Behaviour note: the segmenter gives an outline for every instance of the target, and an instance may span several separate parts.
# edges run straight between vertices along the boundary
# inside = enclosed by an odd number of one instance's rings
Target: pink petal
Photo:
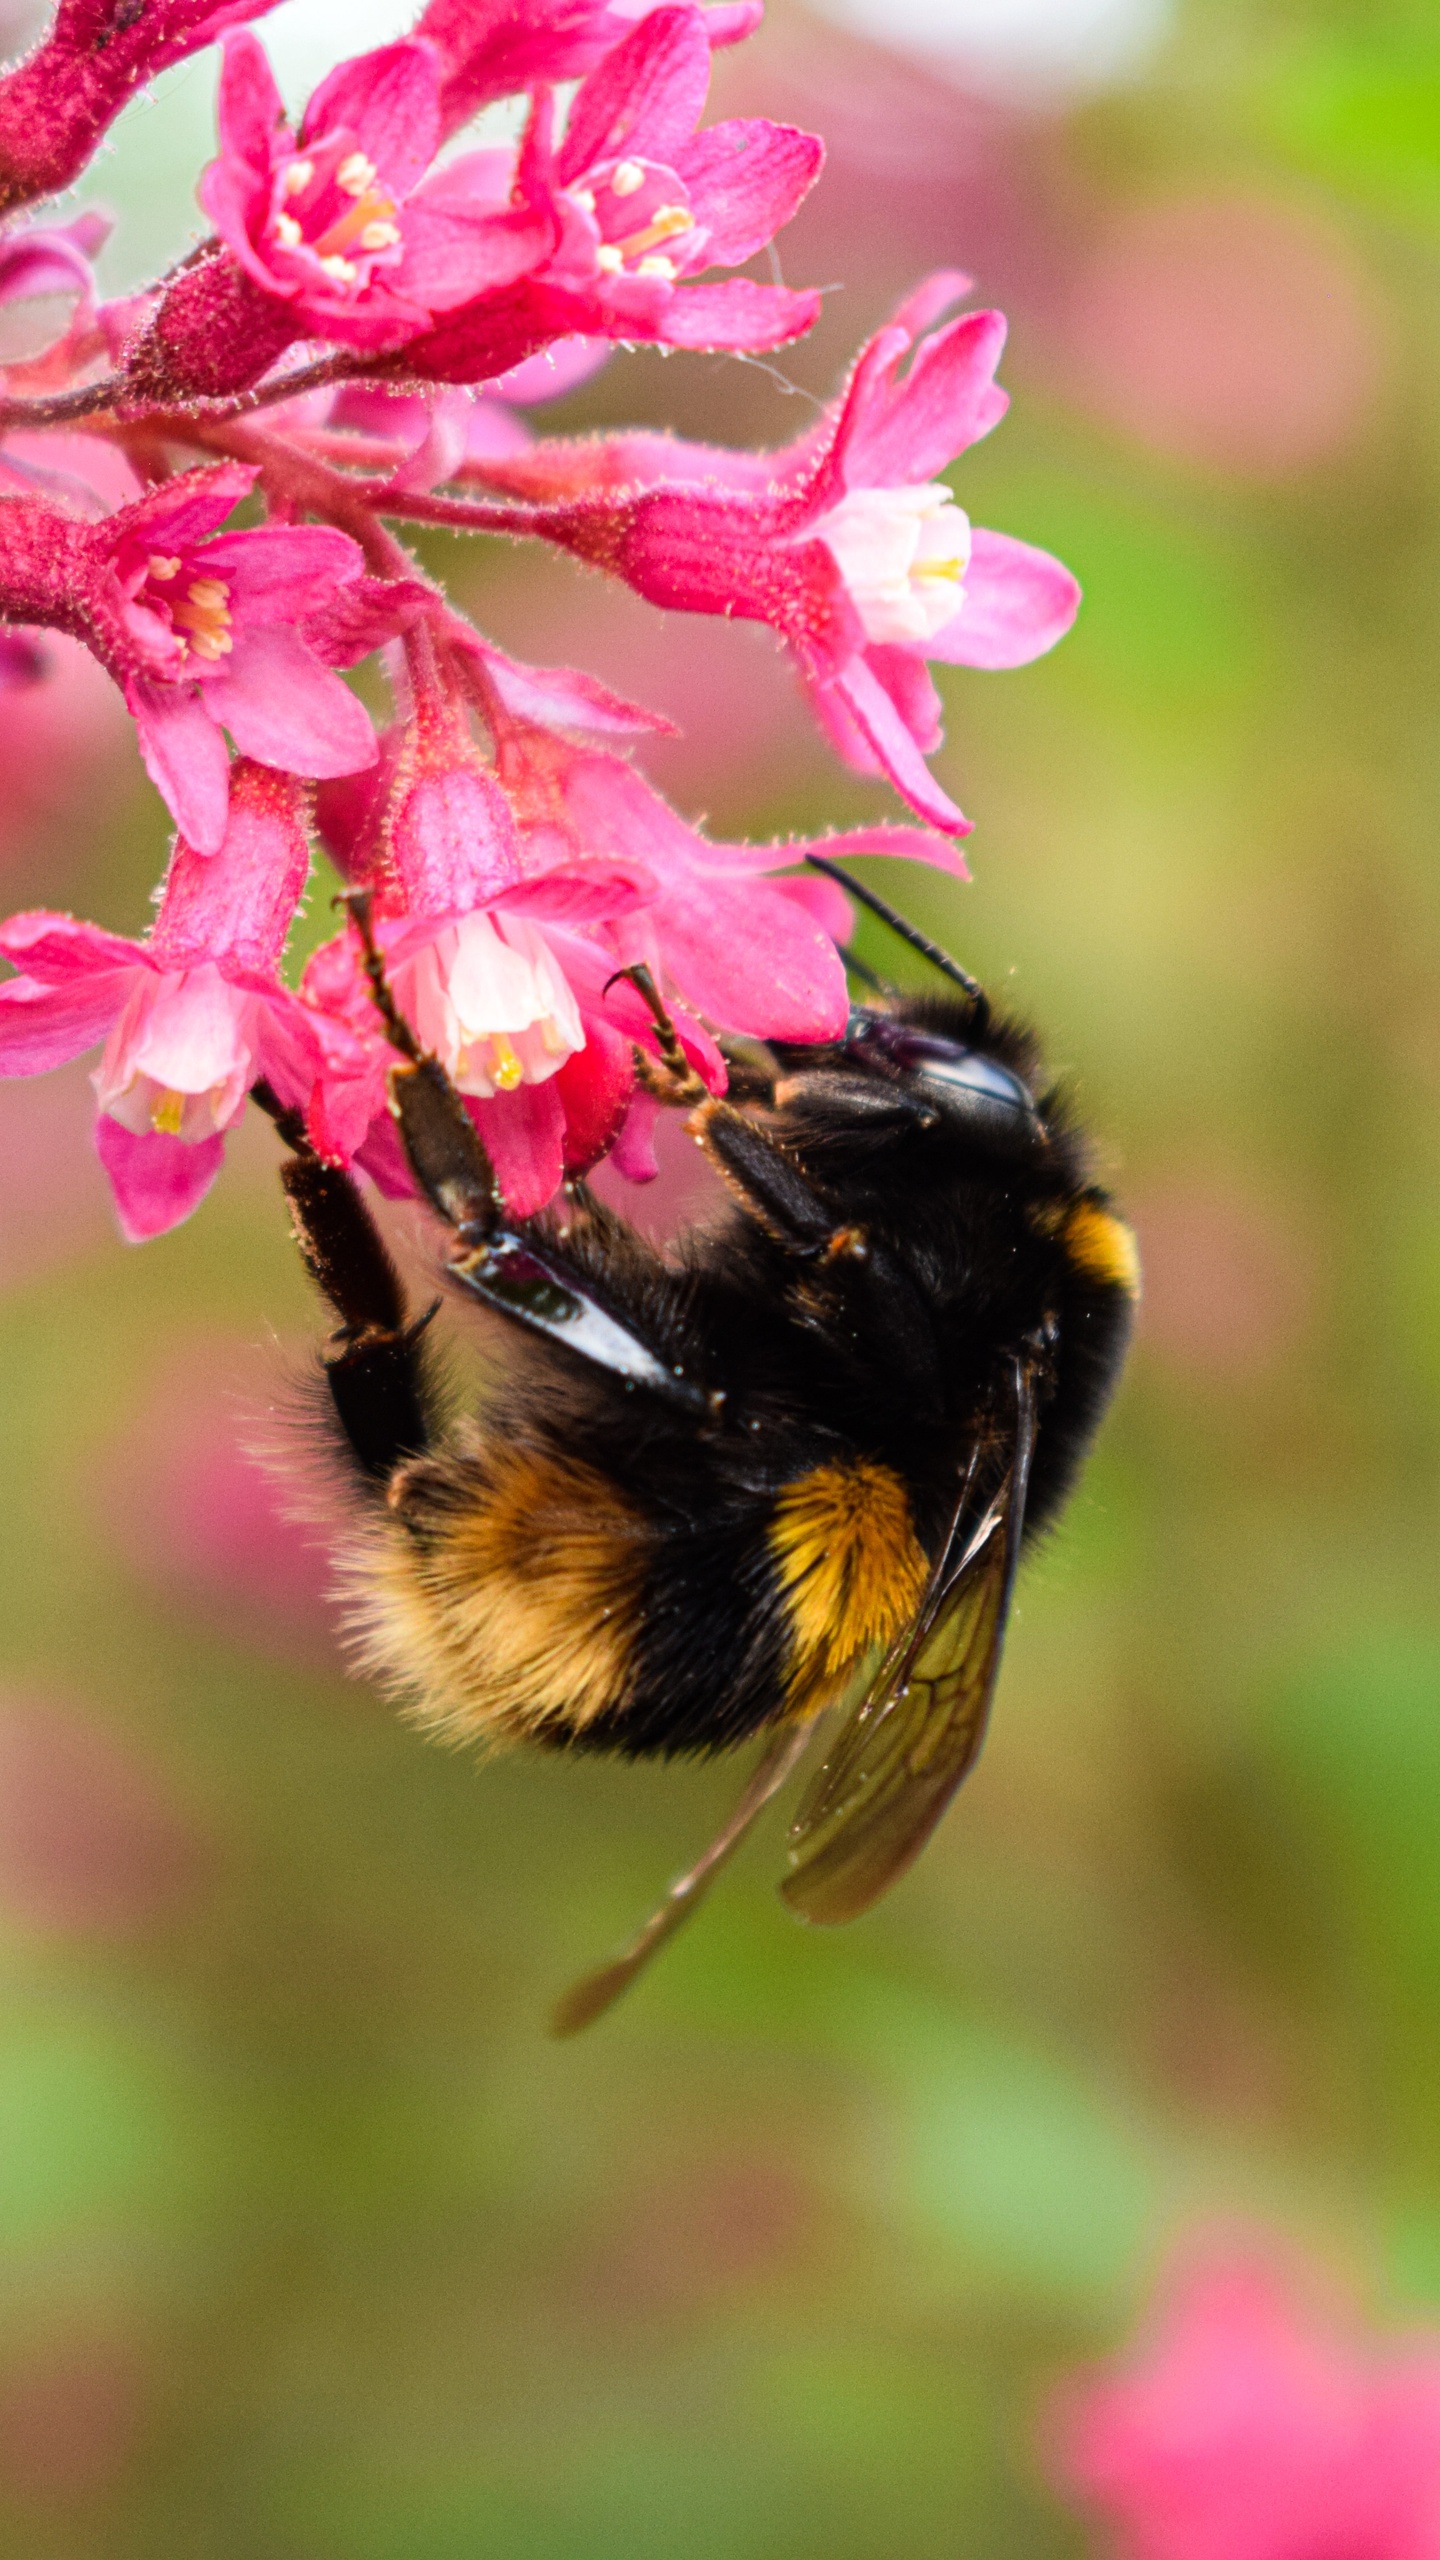
[[[691,286],[675,292],[653,334],[660,342],[702,351],[740,349],[756,353],[788,342],[807,331],[819,317],[822,306],[820,294],[758,284],[740,277],[719,284]]]
[[[556,227],[545,209],[523,206],[501,211],[427,189],[412,201],[405,215],[405,254],[389,288],[425,311],[438,314],[458,308],[478,295],[507,287],[542,264],[553,252]]]
[[[940,269],[928,276],[895,310],[888,325],[903,330],[914,340],[922,336],[943,318],[952,305],[966,297],[973,288],[973,279],[963,270]]]
[[[922,756],[935,752],[943,742],[943,706],[926,664],[926,654],[917,646],[876,643],[866,650],[867,663],[885,688]]]
[[[330,667],[350,667],[416,623],[434,602],[433,592],[416,578],[380,579],[366,574],[340,585],[321,607],[307,612],[299,630],[306,648]]]
[[[607,340],[580,336],[558,340],[538,356],[529,358],[486,386],[486,397],[522,405],[539,404],[559,397],[593,376],[610,358],[614,350]]]
[[[702,262],[706,265],[741,265],[764,246],[793,215],[821,170],[825,149],[819,138],[796,128],[757,119],[726,119],[696,134],[679,153],[674,166],[690,194],[695,219],[710,232]]]
[[[0,1076],[30,1076],[64,1064],[105,1038],[125,1000],[132,980],[127,974],[107,973],[62,986],[45,986],[23,976],[0,984]]]
[[[835,883],[821,875],[812,873],[772,883],[775,893],[785,896],[798,905],[832,942],[843,944],[848,942],[855,920],[853,904]]]
[[[403,40],[341,63],[311,95],[302,127],[302,141],[310,143],[338,127],[349,128],[363,152],[374,162],[389,192],[399,200],[409,196],[432,162],[441,138],[438,61],[430,46]]]
[[[607,921],[630,912],[654,899],[660,885],[654,872],[636,860],[626,863],[595,860],[560,865],[501,890],[497,898],[504,911],[574,928]]]
[[[41,910],[20,913],[0,924],[0,952],[27,975],[56,985],[91,979],[102,972],[127,971],[147,964],[143,945],[67,915]]]
[[[318,663],[292,629],[276,626],[237,632],[234,651],[222,673],[208,679],[205,688],[210,715],[226,726],[239,750],[261,762],[317,779],[347,773],[372,764],[379,750],[369,715],[340,677]],[[187,826],[183,828],[189,842],[197,843]]]
[[[223,842],[228,808],[229,760],[223,739],[197,688],[191,686],[152,684],[133,678],[126,691],[127,704],[136,723],[142,760],[186,841],[198,853],[215,853]]]
[[[1028,664],[1053,647],[1074,623],[1082,593],[1073,575],[1050,553],[1005,534],[976,528],[960,613],[927,645],[927,655],[940,662],[996,670]]]
[[[679,735],[675,725],[663,716],[623,699],[586,672],[564,668],[527,666],[467,632],[455,636],[482,662],[486,676],[506,708],[517,718],[537,725],[599,736]]]
[[[854,658],[833,683],[882,769],[916,813],[947,832],[969,833],[971,824],[934,779],[891,697],[863,657]]]
[[[661,1106],[658,1100],[645,1092],[636,1090],[619,1132],[612,1144],[609,1161],[620,1175],[630,1183],[641,1184],[656,1180],[660,1170],[654,1142]]]
[[[217,128],[223,157],[240,161],[255,176],[268,176],[274,137],[283,117],[283,104],[264,51],[257,38],[245,31],[226,37],[217,98]]]
[[[597,162],[627,156],[673,164],[675,153],[693,132],[705,104],[710,80],[710,46],[697,8],[662,7],[647,15],[582,84],[576,96],[558,166],[562,183],[568,185]]]
[[[217,853],[201,858],[180,842],[172,857],[148,954],[158,969],[194,968],[211,959],[229,970],[274,972],[310,872],[304,785],[267,767],[242,761],[233,769],[226,839]]]
[[[511,1093],[498,1093],[490,1100],[467,1099],[467,1105],[505,1197],[507,1209],[515,1218],[535,1215],[554,1196],[564,1177],[565,1114],[555,1077],[540,1084],[523,1084]]]
[[[249,625],[294,622],[327,605],[335,588],[360,577],[365,558],[358,544],[339,530],[320,526],[267,526],[220,535],[205,546],[201,565],[206,576],[217,575],[231,585],[233,606]]]
[[[847,1019],[848,1001],[844,969],[829,938],[789,900],[752,883],[742,889],[713,878],[706,881],[702,898],[676,889],[652,910],[667,970],[694,1011],[730,1032],[804,1041],[839,1038]]]
[[[158,1131],[138,1137],[102,1112],[96,1120],[96,1150],[112,1185],[120,1227],[127,1241],[140,1243],[168,1231],[189,1217],[211,1187],[223,1163],[224,1139],[218,1136],[194,1145]]]
[[[165,552],[188,547],[213,532],[253,487],[259,474],[255,467],[232,462],[188,471],[154,487],[140,500],[107,518],[104,533],[114,545],[131,540],[143,549]]]
[[[1002,315],[992,311],[965,315],[922,345],[904,382],[894,383],[894,370],[907,345],[902,332],[887,330],[872,346],[889,350],[877,376],[862,358],[837,431],[834,456],[848,487],[887,487],[929,481],[998,422],[1008,402],[992,380],[1005,342],[1006,324]]]
[[[624,1122],[636,1081],[631,1043],[595,1014],[585,1014],[586,1048],[566,1059],[554,1080],[565,1116],[564,1160],[567,1173],[583,1173],[599,1160],[611,1146]]]
[[[494,776],[478,763],[457,757],[418,768],[413,782],[401,798],[390,828],[390,853],[407,909],[426,920],[466,913],[518,880],[521,868],[520,844],[509,803]]]

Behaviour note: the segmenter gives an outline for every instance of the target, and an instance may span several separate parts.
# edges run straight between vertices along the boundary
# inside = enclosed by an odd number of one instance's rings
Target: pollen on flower
[[[337,282],[348,285],[356,281],[358,271],[354,264],[340,255],[321,257],[319,262],[323,272]]]
[[[230,653],[234,649],[229,604],[230,588],[223,580],[202,577],[192,580],[187,588],[184,601],[174,607],[172,617],[175,627],[187,636],[189,647],[201,657],[213,660]]]
[[[292,198],[305,192],[314,177],[314,162],[303,159],[291,162],[284,174],[281,187],[284,195]]]
[[[276,215],[274,225],[275,234],[281,245],[290,248],[298,247],[303,242],[303,231],[299,222],[291,215],[281,212]]]
[[[508,1037],[502,1033],[493,1036],[488,1043],[489,1055],[489,1076],[498,1090],[508,1092],[517,1089],[524,1080],[524,1066]]]
[[[626,197],[638,191],[644,184],[645,172],[641,164],[632,160],[619,162],[612,174],[610,183],[614,193],[619,196]]]
[[[644,256],[639,263],[636,273],[643,278],[655,278],[673,282],[678,272],[674,262],[663,254]]]
[[[180,1136],[187,1097],[175,1089],[161,1088],[153,1096],[150,1107],[150,1121],[152,1130],[160,1134]]]
[[[149,575],[162,582],[167,582],[178,576],[183,564],[181,558],[152,554],[148,558],[147,564]]]
[[[621,274],[624,269],[624,257],[621,248],[603,243],[596,252],[596,262],[602,273]]]
[[[372,185],[378,173],[376,166],[364,153],[357,150],[342,161],[336,171],[336,183],[342,191],[357,199],[363,196]]]

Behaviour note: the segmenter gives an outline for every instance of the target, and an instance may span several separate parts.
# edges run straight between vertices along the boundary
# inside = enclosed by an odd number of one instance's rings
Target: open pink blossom
[[[273,6],[275,0],[142,0],[59,0],[46,36],[26,60],[0,78],[0,213],[38,197],[58,193],[81,174],[106,129],[140,87],[165,68],[211,43],[222,31]]]
[[[646,13],[646,0],[639,6],[613,5],[607,0],[487,0],[428,0],[414,33],[434,48],[442,64],[442,110],[446,132],[456,130],[485,106],[541,82],[554,83],[580,79],[629,34],[636,19]],[[757,28],[763,15],[762,0],[723,0],[701,12],[708,43],[715,48],[734,44]]]
[[[783,636],[831,740],[859,769],[884,772],[916,811],[936,826],[962,833],[968,823],[924,762],[942,740],[940,705],[926,660],[999,670],[1024,664],[1051,648],[1072,624],[1080,597],[1075,579],[1052,555],[1004,534],[973,527],[937,473],[999,422],[1008,402],[993,380],[1006,332],[998,312],[968,314],[923,334],[966,280],[943,275],[922,288],[864,350],[830,427],[773,456],[735,455],[652,435],[547,447],[485,468],[492,485],[541,500],[565,490],[535,527],[618,575],[658,606],[766,620]]]
[[[1440,2550],[1440,2336],[1433,2332],[1392,2344],[1359,2338],[1261,2250],[1231,2247],[1176,2272],[1145,2345],[1127,2368],[1072,2387],[1056,2411],[1054,2468],[1062,2485],[1109,2525],[1119,2560],[1436,2560]]]
[[[548,209],[510,204],[515,156],[509,148],[471,152],[427,175],[441,138],[438,60],[429,46],[405,40],[339,65],[312,96],[297,134],[290,129],[262,46],[246,31],[227,41],[218,102],[220,153],[202,175],[198,194],[224,248],[174,280],[133,363],[137,377],[210,394],[243,388],[298,338],[324,339],[375,357],[425,330],[436,315],[510,284],[547,255],[556,235]]]
[[[112,217],[98,209],[90,209],[65,224],[14,229],[0,234],[0,364],[11,376],[10,387],[40,388],[31,378],[35,360],[58,343],[73,342],[90,326],[95,305],[93,260],[112,230]],[[17,378],[12,369],[19,365],[27,370]],[[57,379],[64,380],[67,367],[57,370]]]
[[[134,1242],[161,1233],[191,1213],[220,1171],[225,1133],[241,1114],[249,1087],[263,1076],[292,1108],[306,1105],[321,1061],[313,1021],[275,972],[309,870],[302,787],[290,778],[249,762],[238,766],[223,850],[203,859],[181,842],[172,858],[154,931],[141,943],[65,916],[37,910],[0,925],[0,952],[20,973],[0,985],[0,1075],[31,1075],[61,1064],[104,1041],[94,1080],[99,1108],[96,1145],[112,1185],[122,1230]]]
[[[225,533],[216,531],[257,477],[247,466],[227,464],[182,474],[91,525],[27,500],[0,500],[0,617],[68,630],[93,649],[123,689],[148,771],[193,851],[212,853],[224,839],[230,770],[222,727],[244,756],[304,776],[323,778],[372,763],[377,749],[369,716],[325,658],[347,654],[335,625],[336,590],[361,577],[364,556],[348,535],[324,526],[269,526]],[[368,628],[361,628],[353,655],[376,643]]]
[[[550,214],[558,239],[546,261],[508,290],[465,305],[407,348],[407,368],[430,378],[474,382],[504,372],[555,338],[575,333],[698,348],[766,348],[799,335],[818,317],[819,296],[741,279],[705,285],[685,281],[706,269],[743,265],[793,216],[818,173],[824,148],[815,136],[761,119],[731,119],[697,132],[709,86],[711,55],[704,11],[691,5],[655,7],[580,85],[559,148],[552,147],[546,96],[539,96],[517,178],[521,195]]]

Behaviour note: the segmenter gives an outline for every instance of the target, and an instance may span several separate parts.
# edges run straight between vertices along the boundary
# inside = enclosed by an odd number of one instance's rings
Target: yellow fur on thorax
[[[905,1487],[892,1469],[873,1461],[823,1464],[784,1488],[769,1530],[769,1544],[785,1600],[791,1636],[786,1705],[792,1715],[812,1714],[838,1692],[846,1675],[866,1653],[887,1643],[916,1614],[929,1572],[915,1531]]]
[[[1086,1278],[1121,1289],[1134,1300],[1139,1298],[1141,1274],[1135,1234],[1121,1218],[1094,1200],[1082,1197],[1067,1213],[1061,1231],[1061,1243],[1068,1262]]]
[[[420,1463],[401,1486],[397,1512],[355,1558],[347,1580],[352,1591],[351,1628],[362,1667],[397,1692],[418,1722],[451,1738],[502,1743],[578,1730],[626,1702],[631,1686],[643,1584],[649,1560],[646,1525],[600,1471],[529,1448],[486,1449],[474,1457]]]

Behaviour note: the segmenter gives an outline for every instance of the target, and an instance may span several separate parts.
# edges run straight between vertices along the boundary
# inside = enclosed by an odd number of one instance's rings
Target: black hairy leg
[[[399,1275],[358,1188],[346,1172],[323,1161],[310,1145],[301,1116],[283,1106],[263,1082],[254,1088],[254,1099],[272,1120],[291,1153],[281,1175],[296,1241],[307,1269],[341,1321],[321,1361],[334,1409],[356,1464],[370,1483],[384,1482],[403,1458],[424,1453],[432,1446],[435,1424],[420,1338],[434,1310],[410,1322]]]

